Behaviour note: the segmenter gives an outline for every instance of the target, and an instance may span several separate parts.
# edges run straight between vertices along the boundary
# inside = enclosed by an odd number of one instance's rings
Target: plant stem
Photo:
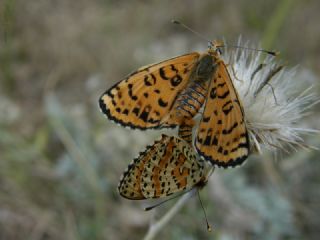
[[[194,193],[195,190],[198,190],[195,188],[181,197],[173,207],[161,218],[156,222],[150,225],[149,229],[147,233],[144,238],[144,240],[150,240],[154,239],[154,238],[161,229],[165,227],[168,223],[190,198]]]

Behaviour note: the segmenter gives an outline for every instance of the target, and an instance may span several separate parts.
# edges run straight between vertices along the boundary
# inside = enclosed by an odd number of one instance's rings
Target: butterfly
[[[189,190],[195,187],[202,188],[206,183],[213,170],[212,165],[206,161],[198,157],[191,145],[182,139],[172,136],[164,135],[163,133],[160,140],[156,141],[151,145],[147,147],[145,151],[140,153],[141,154],[130,163],[126,171],[122,175],[118,188],[120,195],[128,199],[135,200],[166,197],[175,193]]]
[[[245,121],[243,107],[226,66],[221,57],[222,43],[214,41],[209,43],[209,49],[204,53],[194,52],[143,67],[132,73],[105,92],[99,99],[99,104],[102,111],[108,118],[123,126],[129,127],[134,129],[169,128],[180,126],[195,126],[194,118],[198,113],[203,106],[202,117],[195,133],[194,145],[198,154],[203,158],[220,167],[227,167],[239,165],[249,156],[249,139]]]

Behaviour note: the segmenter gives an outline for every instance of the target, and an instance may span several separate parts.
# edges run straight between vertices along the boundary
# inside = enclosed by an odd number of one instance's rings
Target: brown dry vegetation
[[[191,1],[158,1],[42,0],[36,1],[14,0],[0,0],[0,239],[142,239],[154,214],[142,210],[143,202],[132,202],[121,199],[116,190],[120,175],[132,158],[160,133],[154,131],[142,132],[124,129],[106,120],[99,111],[97,100],[108,87],[139,66],[195,50],[206,50],[206,43],[194,35],[169,23],[172,18],[180,19],[209,38],[225,38],[234,44],[241,33],[245,41],[262,42],[264,48],[281,50],[283,60],[291,66],[299,64],[306,80],[310,79],[305,85],[315,84],[314,91],[319,92],[320,59],[319,0],[299,1],[288,0],[254,1]],[[274,161],[271,154],[250,158],[244,166],[236,169],[216,171],[202,194],[208,217],[215,229],[211,234],[206,232],[202,212],[197,199],[192,199],[161,233],[158,239],[260,239],[318,239],[320,226],[319,152],[301,150],[291,154],[283,154],[280,161]],[[314,108],[314,112],[303,124],[312,128],[320,129],[318,108]],[[306,136],[306,141],[315,146],[320,146],[319,136]],[[172,203],[157,209],[156,216],[165,212]]]

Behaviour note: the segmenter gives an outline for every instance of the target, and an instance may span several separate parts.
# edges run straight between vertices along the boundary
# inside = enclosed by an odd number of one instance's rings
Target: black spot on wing
[[[160,112],[155,110],[154,112],[156,116],[160,116]]]
[[[177,70],[173,64],[170,65],[172,71],[176,72],[177,74],[178,70],[178,68]]]
[[[230,93],[229,90],[227,91],[223,94],[219,96],[218,97],[218,98],[223,99],[227,97]]]
[[[227,84],[224,82],[219,84],[218,83],[217,87],[222,87]]]
[[[151,108],[151,106],[146,106],[142,112],[139,117],[141,119],[145,122],[149,121],[148,120],[148,118]]]
[[[178,86],[182,81],[182,77],[181,76],[177,74],[177,75],[171,78],[170,81],[171,85],[174,87]]]
[[[214,136],[212,141],[212,145],[213,145],[217,146],[218,144],[218,140],[216,136]]]
[[[140,108],[136,107],[131,111],[137,116],[138,116],[140,111]]]
[[[227,135],[231,133],[238,125],[238,122],[236,122],[228,129],[223,129],[222,134]]]
[[[159,74],[162,79],[164,80],[168,80],[170,79],[166,76],[165,72],[164,67],[161,67],[159,70]]]
[[[222,107],[222,111],[223,111],[225,115],[228,115],[231,111],[233,108],[232,101],[230,100],[226,102]]]
[[[230,150],[231,152],[235,152],[239,149],[244,148],[248,148],[248,143],[246,142],[244,143],[240,143],[235,147]]]
[[[203,145],[210,146],[211,144],[211,136],[206,136],[206,138],[203,144]]]
[[[133,84],[128,84],[128,94],[131,99],[135,101],[139,98],[138,97],[134,95],[133,94],[133,89],[132,91],[133,87]]]
[[[167,107],[168,106],[168,102],[166,102],[163,100],[161,99],[163,98],[159,98],[158,101],[159,106],[163,107]]]
[[[154,74],[150,73],[152,74],[146,75],[145,74],[144,81],[145,86],[152,86],[156,84],[156,76],[155,78]]]
[[[124,109],[122,113],[126,115],[128,115],[129,111],[128,109]]]
[[[217,95],[216,92],[216,88],[215,87],[211,89],[210,93],[210,97],[211,99],[215,99]]]
[[[206,117],[204,115],[202,121],[205,122],[209,122],[210,118],[210,116]]]

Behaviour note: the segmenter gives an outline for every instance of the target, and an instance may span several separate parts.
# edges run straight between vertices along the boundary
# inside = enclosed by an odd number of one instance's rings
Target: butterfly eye
[[[221,56],[223,53],[223,52],[222,48],[219,48],[218,46],[217,51]]]

